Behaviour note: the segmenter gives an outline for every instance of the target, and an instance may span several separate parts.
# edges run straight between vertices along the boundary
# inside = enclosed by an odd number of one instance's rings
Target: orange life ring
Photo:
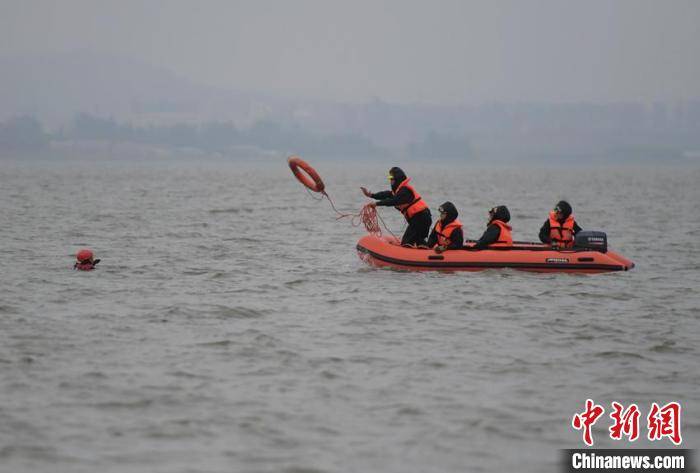
[[[292,156],[288,158],[288,164],[297,179],[305,186],[309,189],[315,192],[324,192],[325,186],[322,180],[316,171],[307,163],[298,156]]]

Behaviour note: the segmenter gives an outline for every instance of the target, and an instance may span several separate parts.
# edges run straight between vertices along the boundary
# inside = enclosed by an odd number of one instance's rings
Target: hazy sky
[[[0,54],[16,55],[78,51],[118,54],[167,68],[198,83],[237,89],[252,89],[310,98],[365,101],[375,96],[387,101],[449,103],[491,101],[571,101],[670,100],[700,97],[700,0],[647,0],[447,1],[314,0],[263,1],[146,1],[0,0]]]

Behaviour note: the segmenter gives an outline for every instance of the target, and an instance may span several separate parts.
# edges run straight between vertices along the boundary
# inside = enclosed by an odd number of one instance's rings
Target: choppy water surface
[[[473,273],[409,273],[368,268],[360,262],[353,247],[363,231],[335,218],[327,202],[312,201],[281,160],[273,165],[212,163],[128,163],[0,164],[0,290],[0,470],[11,472],[368,472],[555,471],[559,449],[582,447],[581,434],[570,427],[571,417],[589,397],[609,408],[610,401],[637,402],[645,416],[651,402],[681,401],[684,447],[697,448],[700,435],[699,385],[700,173],[697,167],[578,169],[481,168],[407,163],[404,167],[433,209],[448,198],[457,204],[469,239],[481,234],[489,206],[504,203],[510,206],[516,240],[534,239],[552,204],[562,197],[569,198],[583,228],[607,230],[611,246],[637,263],[632,272],[593,276],[541,275],[502,270]],[[357,209],[363,202],[358,186],[384,187],[385,166],[356,165],[352,168],[316,163],[340,209]],[[102,260],[98,272],[74,272],[72,254],[82,246],[91,246]],[[597,447],[629,446],[607,440],[608,412],[594,431]],[[397,211],[381,210],[397,233],[402,225]],[[667,439],[652,446],[671,447]]]

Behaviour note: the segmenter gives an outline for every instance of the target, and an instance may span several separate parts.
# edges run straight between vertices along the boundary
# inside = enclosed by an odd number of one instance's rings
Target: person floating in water
[[[406,176],[403,170],[397,167],[392,167],[389,171],[388,179],[391,185],[391,190],[372,193],[364,187],[360,187],[365,196],[378,201],[368,205],[375,206],[393,206],[403,214],[408,224],[401,241],[401,245],[410,246],[424,245],[430,229],[432,219],[429,207],[410,183],[411,179]]]
[[[491,247],[508,247],[512,246],[512,228],[507,224],[510,219],[510,214],[507,206],[498,206],[493,208],[489,212],[489,218],[486,230],[481,237],[471,249],[479,250]]]
[[[567,202],[563,200],[556,204],[554,208],[549,214],[549,219],[545,221],[540,230],[539,235],[541,242],[545,243],[549,243],[556,248],[568,248],[573,247],[575,235],[582,230],[575,220],[572,211],[571,205]]]
[[[89,271],[95,269],[96,265],[100,262],[100,259],[94,259],[94,255],[92,251],[88,249],[83,249],[78,251],[76,255],[76,262],[74,265],[75,270]]]
[[[429,236],[427,244],[429,248],[434,248],[435,252],[440,253],[449,249],[458,249],[462,248],[464,239],[462,225],[458,218],[458,212],[454,204],[448,201],[442,204],[438,209],[440,217]]]

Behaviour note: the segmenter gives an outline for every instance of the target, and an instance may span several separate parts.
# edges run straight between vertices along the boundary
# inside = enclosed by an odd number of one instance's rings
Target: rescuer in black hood
[[[489,219],[486,230],[478,241],[471,249],[481,250],[490,247],[503,247],[512,246],[511,227],[507,224],[510,220],[510,214],[507,206],[498,206],[493,208],[489,212]]]
[[[571,205],[566,201],[563,200],[558,202],[550,213],[548,220],[545,221],[540,230],[539,235],[540,240],[544,243],[551,243],[553,247],[569,248],[573,246],[575,235],[582,230],[574,218]]]
[[[427,245],[431,248],[435,247],[437,253],[450,249],[458,249],[462,248],[464,239],[462,225],[458,218],[458,212],[454,204],[448,201],[442,204],[438,209],[440,217],[432,231],[428,239]]]
[[[364,187],[360,187],[364,195],[378,201],[369,204],[375,206],[393,206],[403,214],[408,224],[401,241],[401,245],[424,245],[432,220],[429,208],[418,192],[410,184],[410,180],[400,168],[394,167],[389,170],[388,178],[391,185],[391,190],[372,193]]]

